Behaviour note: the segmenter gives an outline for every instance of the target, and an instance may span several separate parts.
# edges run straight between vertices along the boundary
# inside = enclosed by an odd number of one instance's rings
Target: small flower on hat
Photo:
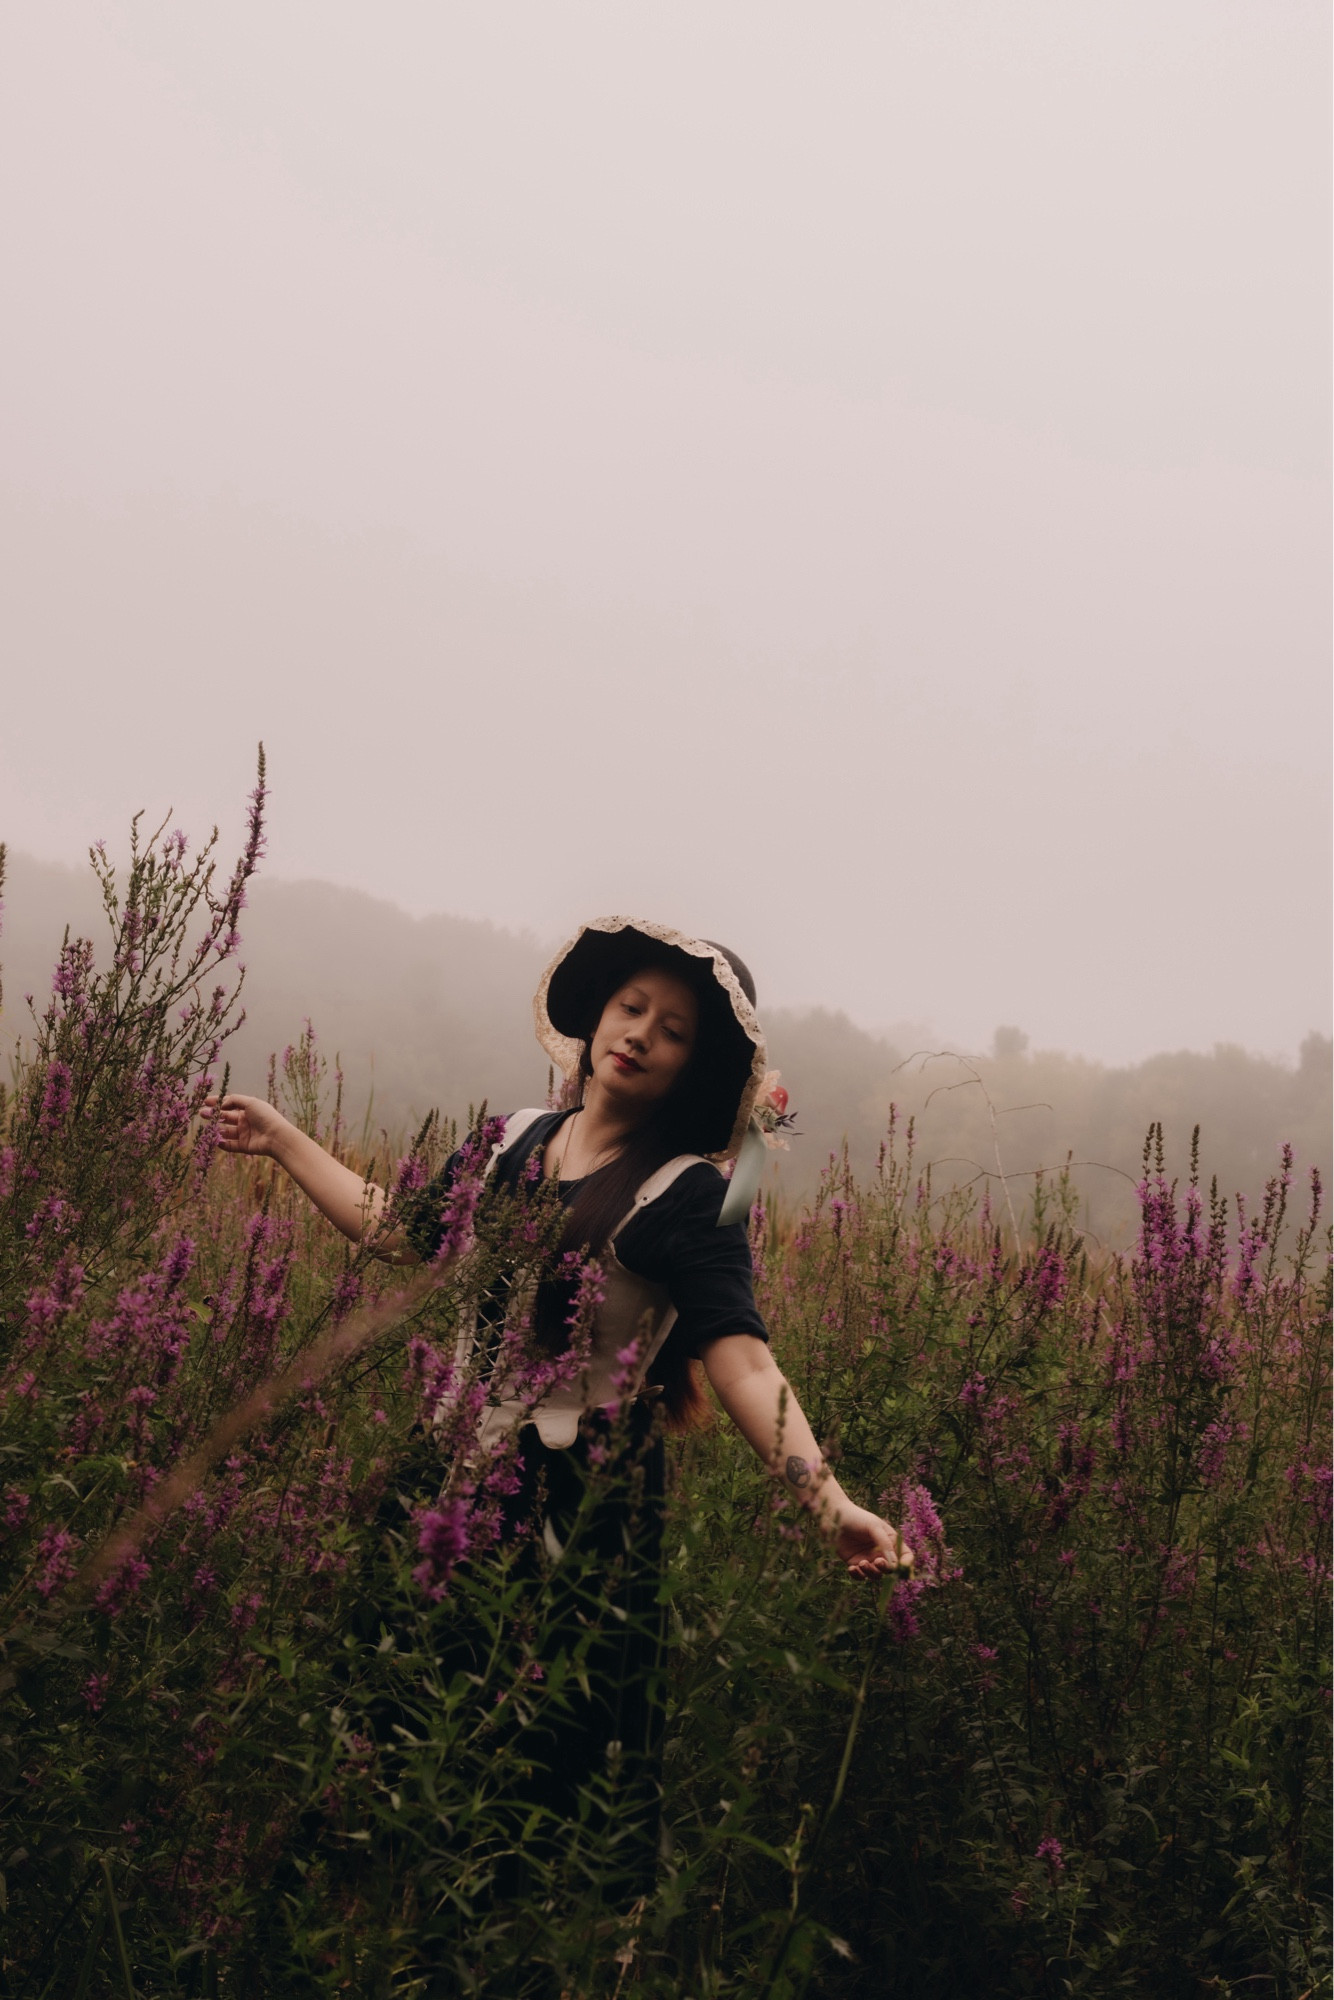
[[[795,1115],[788,1112],[789,1094],[780,1081],[781,1072],[773,1070],[766,1073],[760,1085],[753,1109],[752,1116],[760,1128],[766,1145],[772,1149],[787,1149],[788,1140],[783,1134],[794,1129]]]

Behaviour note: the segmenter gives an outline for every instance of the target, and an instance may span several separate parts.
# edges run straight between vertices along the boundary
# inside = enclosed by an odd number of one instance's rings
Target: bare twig
[[[1000,1151],[996,1107],[983,1079],[972,1060],[950,1050],[935,1051],[916,1051],[897,1066],[895,1072],[920,1057],[924,1060],[953,1059],[969,1071],[969,1076],[960,1083],[950,1086],[938,1086],[937,1089],[955,1089],[974,1083],[981,1089],[986,1105],[996,1163],[996,1176],[1001,1184],[1013,1236],[1016,1254],[1020,1253],[1021,1241],[1014,1207]],[[934,1089],[927,1099],[927,1106],[936,1093]]]

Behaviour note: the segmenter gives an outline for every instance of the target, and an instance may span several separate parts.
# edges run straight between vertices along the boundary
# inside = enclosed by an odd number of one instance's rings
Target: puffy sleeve
[[[687,1170],[662,1196],[626,1225],[616,1240],[617,1255],[626,1268],[665,1288],[679,1316],[670,1338],[693,1355],[716,1337],[745,1333],[767,1340],[769,1335],[754,1298],[753,1268],[747,1231],[742,1222],[719,1228],[716,1221],[727,1185],[716,1167],[704,1162]]]

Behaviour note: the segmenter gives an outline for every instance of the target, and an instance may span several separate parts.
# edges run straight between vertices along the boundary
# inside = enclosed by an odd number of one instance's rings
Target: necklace
[[[561,1134],[561,1148],[556,1167],[556,1177],[561,1180],[565,1179],[584,1178],[596,1170],[620,1148],[615,1146],[604,1147],[598,1151],[584,1168],[582,1175],[567,1174],[575,1121],[578,1113],[574,1112],[567,1118]]]

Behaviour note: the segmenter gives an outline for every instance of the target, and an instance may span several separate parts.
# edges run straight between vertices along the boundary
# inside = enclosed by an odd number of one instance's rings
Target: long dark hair
[[[683,1153],[718,1151],[720,1128],[730,1134],[738,1100],[736,1028],[710,965],[670,947],[648,945],[629,976],[618,969],[592,993],[582,1038],[578,1085],[580,1094],[592,1074],[590,1047],[605,1005],[628,980],[650,968],[668,970],[691,987],[700,1003],[696,1040],[688,1062],[672,1090],[641,1128],[632,1133],[611,1161],[584,1179],[569,1207],[561,1248],[601,1255],[617,1226],[628,1216],[641,1185],[665,1163]],[[669,1429],[686,1430],[706,1417],[707,1406],[693,1362],[670,1338],[648,1372],[648,1381],[660,1387]],[[753,1005],[754,983],[744,965],[722,946],[724,952]]]

